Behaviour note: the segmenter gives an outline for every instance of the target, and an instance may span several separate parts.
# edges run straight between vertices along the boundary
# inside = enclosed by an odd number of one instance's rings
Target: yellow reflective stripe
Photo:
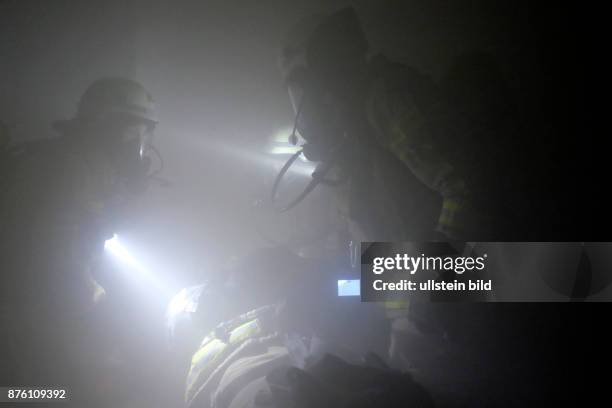
[[[440,227],[455,227],[459,224],[456,222],[456,218],[454,213],[450,214],[446,214],[445,213],[441,214],[438,220],[438,223]]]
[[[198,351],[193,355],[191,367],[187,379],[187,385],[185,395],[185,401],[190,403],[200,391],[203,386],[216,371],[221,365],[225,359],[247,342],[251,338],[261,336],[264,330],[261,326],[258,316],[274,309],[269,306],[254,310],[243,315],[238,318],[219,326],[215,332],[212,333],[203,340],[202,345]],[[224,333],[229,333],[227,343],[215,337],[214,337],[217,330],[221,330]],[[223,334],[222,338],[227,338]]]
[[[192,367],[205,365],[209,361],[224,350],[227,345],[219,339],[212,339],[210,342],[204,345],[193,355],[191,363]]]
[[[239,326],[231,331],[229,338],[229,343],[232,344],[242,341],[261,332],[257,319],[252,320]]]
[[[403,300],[388,300],[390,301],[385,301],[383,305],[385,309],[408,309],[409,305],[409,301]]]
[[[190,370],[187,379],[187,385],[185,395],[186,401],[193,396],[194,387],[203,372],[210,367],[210,365],[218,359],[218,357],[222,355],[227,346],[227,344],[218,339],[212,339],[211,341],[204,345],[193,355]]]
[[[390,300],[383,302],[382,307],[384,311],[385,318],[390,320],[396,319],[400,317],[406,317],[409,311],[410,302],[405,300]]]
[[[453,198],[445,198],[443,202],[442,209],[438,220],[439,228],[457,227],[459,223],[459,219],[458,214],[460,214],[463,209],[464,205],[463,201]]]
[[[460,201],[453,199],[445,198],[447,199],[444,199],[442,208],[446,210],[456,211],[457,210],[461,207],[461,205]]]

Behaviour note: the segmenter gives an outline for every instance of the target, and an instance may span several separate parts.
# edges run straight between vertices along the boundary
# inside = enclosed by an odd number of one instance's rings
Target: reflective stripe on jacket
[[[420,181],[441,195],[443,203],[436,230],[451,238],[455,238],[461,234],[465,211],[469,204],[469,191],[462,177],[444,153],[457,147],[442,145],[453,139],[447,135],[440,135],[444,132],[452,132],[452,123],[450,110],[445,107],[437,87],[430,78],[409,67],[392,63],[381,56],[374,58],[372,64],[374,73],[366,105],[366,114],[378,141],[382,146],[402,161]]]
[[[188,407],[212,406],[212,399],[223,376],[228,367],[239,359],[246,356],[255,355],[266,350],[269,346],[283,344],[280,336],[273,328],[273,320],[276,314],[276,305],[262,307],[242,315],[235,319],[220,325],[203,340],[200,347],[193,356],[187,380],[185,399]]]

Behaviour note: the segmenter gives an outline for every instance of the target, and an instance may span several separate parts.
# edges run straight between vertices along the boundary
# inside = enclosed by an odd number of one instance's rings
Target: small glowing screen
[[[360,282],[359,278],[354,280],[337,280],[338,288],[338,296],[360,296]]]

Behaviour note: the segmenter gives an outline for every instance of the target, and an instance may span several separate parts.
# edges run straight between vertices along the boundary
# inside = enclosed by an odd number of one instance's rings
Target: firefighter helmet
[[[53,126],[60,131],[68,130],[76,125],[85,126],[103,122],[117,116],[125,116],[147,122],[152,126],[158,122],[154,101],[152,97],[140,83],[129,79],[117,77],[108,77],[97,80],[86,89],[78,103],[76,115],[73,119],[56,121]]]

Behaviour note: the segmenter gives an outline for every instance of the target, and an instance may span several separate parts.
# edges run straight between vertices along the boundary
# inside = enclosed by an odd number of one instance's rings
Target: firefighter
[[[397,63],[380,54],[369,57],[368,43],[354,10],[347,8],[328,15],[319,15],[301,20],[289,33],[282,47],[280,66],[295,113],[295,129],[305,141],[302,154],[318,165],[314,179],[334,186],[340,198],[340,209],[352,229],[355,241],[449,240],[490,241],[524,236],[525,230],[521,225],[527,213],[526,183],[518,173],[516,153],[521,151],[516,104],[499,66],[492,57],[484,53],[467,53],[456,58],[438,85],[427,75],[412,67]]]
[[[306,142],[302,150],[307,158],[333,169],[328,177],[345,181],[337,186],[340,210],[349,225],[352,241],[403,241],[460,238],[464,232],[466,209],[469,205],[469,189],[457,167],[449,161],[440,142],[442,138],[440,122],[449,118],[439,90],[430,78],[412,68],[393,63],[381,55],[367,59],[368,44],[354,10],[349,7],[327,16],[316,16],[303,20],[291,30],[282,50],[280,65],[296,115],[295,128]],[[402,357],[397,342],[412,324],[407,321],[408,304],[395,302],[386,306],[392,326],[390,349],[391,358],[396,361]]]
[[[412,68],[393,63],[381,55],[367,59],[368,45],[353,9],[345,9],[328,16],[303,20],[289,35],[281,56],[281,67],[296,114],[296,129],[305,140],[304,153],[310,160],[323,163],[336,160],[337,172],[344,173],[345,216],[362,236],[382,240],[429,239],[433,237],[457,238],[462,235],[466,209],[469,205],[469,189],[458,167],[449,161],[445,146],[440,145],[441,123],[447,113],[438,89],[431,79]]]
[[[76,114],[72,119],[57,121],[53,126],[60,136],[11,146],[4,154],[6,168],[10,168],[10,175],[4,176],[1,226],[0,231],[3,279],[3,328],[8,334],[10,346],[2,365],[5,369],[1,383],[19,385],[52,384],[69,386],[75,400],[92,397],[96,382],[90,376],[95,375],[104,351],[96,348],[98,340],[88,314],[106,293],[91,274],[103,250],[105,240],[111,238],[127,205],[146,188],[150,161],[147,156],[157,119],[152,97],[138,82],[123,78],[102,78],[90,85],[80,99]]]
[[[266,248],[240,259],[225,272],[231,277],[225,285],[209,284],[184,290],[171,303],[170,310],[188,312],[187,320],[208,331],[194,350],[186,380],[185,400],[188,407],[246,407],[257,406],[286,407],[337,406],[317,404],[317,397],[328,391],[332,399],[354,398],[353,404],[365,396],[358,393],[371,386],[376,389],[377,399],[397,397],[396,403],[401,403],[401,397],[427,398],[426,393],[407,375],[395,377],[396,390],[392,390],[380,382],[382,377],[391,378],[399,374],[383,365],[373,363],[382,361],[369,352],[373,344],[367,344],[367,333],[382,330],[376,309],[354,304],[344,305],[335,295],[335,280],[330,281],[327,271],[334,269],[332,265],[319,262],[311,262],[294,255],[282,248]],[[284,376],[288,369],[306,381],[313,375],[312,383],[286,383]],[[342,370],[343,380],[336,382],[329,379]],[[364,361],[375,365],[379,370],[370,371],[364,367]],[[403,388],[410,391],[402,396],[394,394]],[[215,325],[210,325],[214,316],[219,320]],[[182,335],[174,329],[175,337]],[[372,401],[369,406],[379,406]]]
[[[469,125],[453,109],[451,100],[430,77],[411,67],[396,63],[381,55],[368,56],[368,44],[354,10],[347,8],[325,16],[316,16],[303,20],[292,29],[282,50],[280,64],[295,114],[295,129],[305,141],[302,154],[319,165],[312,178],[333,186],[338,193],[340,210],[349,225],[352,241],[409,241],[488,240],[493,231],[502,231],[498,209],[487,201],[487,186],[474,176],[492,169],[478,168],[481,153],[473,143],[464,143]],[[468,325],[465,320],[481,322],[482,308],[445,304],[386,302],[385,307],[391,328],[388,357],[391,365],[404,369],[419,369],[454,376],[454,370],[433,370],[431,361],[450,361],[464,339]]]

